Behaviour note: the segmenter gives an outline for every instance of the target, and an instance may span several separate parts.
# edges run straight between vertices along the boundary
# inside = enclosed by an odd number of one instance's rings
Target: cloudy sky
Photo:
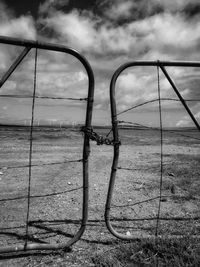
[[[196,61],[200,60],[200,0],[95,0],[82,1],[74,0],[38,0],[26,1],[0,0],[0,35],[41,41],[66,45],[78,50],[88,59],[94,71],[95,77],[95,95],[93,124],[110,124],[109,91],[109,84],[114,71],[123,63],[133,60],[179,60]],[[39,50],[38,54],[37,95],[55,97],[74,97],[83,98],[87,96],[87,76],[81,64],[71,56]],[[116,87],[117,108],[119,112],[144,102],[153,100],[158,98],[157,87],[157,75],[155,67],[135,67],[123,72],[119,78]],[[85,103],[78,101],[37,99],[35,114],[36,122],[44,123],[69,122],[84,122]],[[177,86],[182,96],[187,100],[196,100],[187,102],[196,118],[200,123],[200,70],[196,68],[171,68],[167,69]],[[30,95],[33,89],[34,51],[33,49],[0,90],[1,96],[6,94],[23,96]],[[10,98],[0,97],[0,122],[29,122],[31,115],[31,99],[25,98]],[[151,126],[155,126],[159,124],[158,107],[157,101],[122,114],[118,119]],[[164,126],[192,126],[193,124],[182,106],[179,102],[162,100]],[[6,71],[22,49],[0,44],[0,76]],[[160,73],[161,98],[178,99],[164,76]]]

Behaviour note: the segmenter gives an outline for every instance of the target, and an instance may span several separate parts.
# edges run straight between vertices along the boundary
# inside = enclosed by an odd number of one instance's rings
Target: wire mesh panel
[[[200,62],[143,62],[139,61],[125,64],[118,68],[112,78],[110,88],[110,97],[114,145],[114,154],[105,212],[105,219],[108,228],[112,234],[119,238],[128,240],[143,237],[179,237],[185,235],[199,236],[200,215],[199,192],[200,185],[199,180],[200,168],[199,170],[200,147],[199,105],[200,99],[199,82],[198,78]]]
[[[1,116],[1,122],[0,133],[1,137],[0,180],[0,253],[44,249],[58,249],[68,247],[78,240],[84,232],[88,214],[88,161],[90,146],[88,137],[80,132],[80,127],[84,126],[88,128],[91,126],[94,86],[93,72],[88,62],[83,56],[73,49],[63,46],[4,37],[0,37],[1,48],[7,52],[11,52],[10,60],[1,66],[1,76],[0,84],[1,88],[0,99],[4,112]],[[76,81],[78,80],[81,88],[77,88]],[[77,69],[77,64],[81,66],[81,70]],[[69,62],[65,63],[65,57]]]

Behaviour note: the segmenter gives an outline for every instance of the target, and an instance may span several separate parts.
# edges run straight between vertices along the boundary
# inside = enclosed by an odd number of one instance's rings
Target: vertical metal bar
[[[30,133],[30,140],[29,157],[29,169],[28,186],[28,195],[27,200],[28,198],[27,208],[26,225],[26,236],[24,248],[25,250],[27,249],[28,237],[28,227],[30,211],[30,197],[31,185],[32,167],[32,161],[33,143],[33,132],[34,116],[35,104],[36,86],[37,65],[37,49],[36,47],[35,54],[35,58],[34,75],[34,86],[33,91],[32,108],[31,124]]]
[[[187,105],[185,101],[182,97],[177,88],[175,84],[167,72],[165,68],[161,63],[160,65],[159,65],[165,76],[171,85],[178,97],[188,113],[191,118],[199,131],[200,131],[200,126],[196,119],[195,118],[193,114]]]
[[[3,76],[0,81],[0,89],[3,85],[14,71],[24,58],[27,55],[31,48],[29,47],[25,47],[21,54],[18,57],[13,63],[7,71]]]
[[[84,232],[86,225],[88,217],[88,212],[89,192],[89,182],[88,178],[89,176],[88,172],[89,166],[89,162],[88,160],[90,152],[90,141],[89,136],[85,134],[84,136],[83,155],[83,200],[82,221],[82,226],[80,230],[80,235]],[[88,76],[88,88],[87,105],[86,114],[85,125],[86,129],[91,127],[94,96],[94,88],[95,84],[94,77],[92,69],[88,63],[86,64],[82,62],[86,69]]]
[[[162,114],[161,97],[160,79],[159,66],[157,66],[157,85],[158,97],[159,115],[160,133],[160,181],[159,196],[158,213],[157,215],[156,228],[155,236],[158,237],[158,229],[160,220],[161,206],[162,191],[163,177],[163,131]]]
[[[110,87],[110,102],[111,110],[112,126],[114,145],[114,155],[111,169],[110,180],[107,194],[107,198],[105,208],[105,215],[104,213],[105,221],[106,225],[109,231],[115,236],[119,238],[126,239],[126,237],[126,236],[119,233],[115,231],[111,224],[110,219],[110,210],[112,199],[114,188],[117,171],[118,162],[119,158],[119,140],[118,127],[117,112],[116,108],[115,89],[116,81],[121,72],[120,70],[116,71],[111,80]],[[130,238],[128,237],[127,237],[128,240]]]

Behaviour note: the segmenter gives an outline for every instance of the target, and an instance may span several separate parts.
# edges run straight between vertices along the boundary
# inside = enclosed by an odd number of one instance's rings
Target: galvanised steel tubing
[[[116,106],[115,92],[115,88],[116,82],[120,74],[126,69],[130,67],[141,66],[159,66],[162,70],[170,83],[177,94],[180,100],[188,112],[190,116],[195,123],[198,130],[199,128],[199,124],[195,122],[196,120],[185,102],[180,95],[177,88],[174,83],[166,72],[163,66],[189,67],[200,67],[200,62],[174,61],[132,61],[134,62],[129,62],[122,65],[116,70],[112,77],[110,85],[110,97],[111,113],[112,121],[113,137],[115,145],[114,146],[114,155],[112,165],[109,185],[105,209],[105,221],[108,229],[112,234],[118,238],[125,240],[133,240],[139,238],[132,235],[130,236],[117,232],[113,227],[110,221],[110,212],[112,199],[114,188],[117,169],[118,165],[119,153],[119,143],[118,124]],[[146,235],[147,239],[148,238],[153,236]]]
[[[0,81],[0,89],[3,85],[14,71],[21,62],[23,59],[28,53],[31,49],[30,47],[25,47],[25,48],[19,56],[13,63],[7,71],[3,76],[1,80]]]
[[[89,138],[85,133],[84,137],[83,152],[83,194],[82,217],[81,226],[73,238],[66,243],[54,244],[43,244],[35,243],[27,244],[26,249],[24,245],[9,246],[3,247],[5,248],[0,248],[0,253],[5,253],[21,251],[40,250],[49,250],[60,249],[65,248],[70,246],[80,239],[85,229],[88,217],[88,166],[89,162],[88,161],[90,150],[90,145]],[[81,62],[85,69],[87,73],[88,77],[88,88],[87,105],[86,112],[85,127],[89,128],[91,127],[92,115],[94,96],[94,76],[93,71],[89,63],[86,58],[77,51],[71,48],[61,45],[47,43],[35,41],[28,40],[24,40],[15,38],[0,36],[0,43],[12,45],[21,46],[29,48],[38,48],[38,49],[54,51],[66,53],[71,55],[77,58]]]

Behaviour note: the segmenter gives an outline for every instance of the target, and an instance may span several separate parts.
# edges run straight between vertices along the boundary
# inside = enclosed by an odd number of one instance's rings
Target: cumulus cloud
[[[199,8],[200,4],[198,0],[188,1],[190,0],[171,0],[167,1],[157,0],[139,0],[141,1],[135,0],[108,0],[106,1],[100,1],[100,6],[103,10],[103,16],[109,19],[113,22],[117,22],[121,24],[124,23],[128,23],[131,21],[141,20],[154,15],[164,13],[169,13],[174,14],[181,13],[185,15],[189,18],[194,16],[196,13],[196,19],[198,19]]]
[[[195,126],[192,120],[189,116],[184,116],[181,120],[176,123],[176,126],[179,127],[190,127]],[[199,124],[200,122],[200,112],[197,112],[194,116],[196,119]]]
[[[130,17],[132,13],[132,9],[135,5],[134,1],[130,0],[126,1],[113,1],[109,8],[105,9],[104,14],[106,17],[111,19],[116,20],[124,18],[128,18]]]
[[[56,97],[66,97],[83,98],[87,97],[87,89],[88,79],[86,74],[84,70],[79,65],[74,68],[70,69],[68,63],[66,62],[59,65],[59,61],[53,61],[47,57],[41,54],[38,59],[37,69],[36,84],[36,94],[41,96]],[[15,71],[9,79],[3,86],[1,89],[1,93],[4,94],[32,95],[33,91],[34,69],[34,59],[30,54],[29,58],[19,66],[18,70]]]
[[[49,95],[61,97],[74,97],[79,98],[88,96],[87,95],[87,77],[85,73],[81,71],[77,71],[79,72],[67,73],[63,72],[59,73],[47,73],[44,75],[39,76],[38,83],[38,88],[41,88],[38,93],[42,95]]]
[[[173,14],[169,12],[162,12],[144,18],[139,20],[134,20],[122,25],[111,24],[108,20],[103,21],[89,13],[82,13],[77,10],[73,10],[67,14],[59,11],[55,12],[47,17],[43,19],[43,23],[55,31],[55,33],[59,38],[60,42],[70,45],[87,54],[91,59],[92,64],[95,68],[95,74],[102,75],[100,80],[98,80],[96,88],[97,91],[96,96],[97,107],[100,109],[108,107],[108,96],[105,92],[108,88],[108,82],[103,80],[110,78],[113,72],[120,64],[129,60],[143,59],[148,60],[195,60],[199,58],[198,48],[198,44],[200,36],[200,23],[196,20],[192,20],[188,21],[181,13]],[[120,89],[118,95],[119,99],[118,104],[119,111],[132,105],[157,98],[156,83],[156,79],[150,71],[149,76],[149,80],[142,78],[138,75],[130,74],[122,75],[119,80],[119,85]],[[178,84],[183,97],[193,96],[193,91],[197,92],[193,85],[189,81],[191,78],[192,73],[183,79],[181,75],[186,75],[184,71],[175,69],[173,75]],[[176,97],[166,78],[162,77],[160,82],[162,90],[162,97]],[[172,102],[168,104],[168,109],[174,108],[175,104]],[[123,3],[118,1],[113,10],[122,4]],[[177,1],[176,8],[180,5]],[[187,87],[184,86],[187,79]],[[105,73],[110,73],[110,77]],[[128,5],[129,2],[123,2]],[[103,62],[103,69],[101,65]]]
[[[0,1],[0,35],[5,36],[22,38],[35,40],[37,34],[33,17],[29,15],[27,16],[22,16],[17,18],[14,16],[14,12],[8,9],[4,2]],[[14,46],[2,45],[1,44],[0,51],[0,60],[1,58],[0,66],[0,74],[3,74],[20,52],[22,50]]]
[[[176,124],[177,127],[195,127],[195,125],[191,118],[190,119],[189,115],[184,115]],[[197,100],[193,106],[191,107],[190,108],[191,111],[199,124],[200,124],[200,103],[197,98]]]
[[[183,59],[187,58],[191,59],[198,55],[198,49],[200,34],[200,22],[197,20],[189,21],[181,14],[173,14],[164,12],[138,20],[133,20],[121,25],[117,25],[98,17],[91,13],[81,13],[77,10],[72,10],[71,12],[65,13],[58,11],[51,13],[40,21],[44,26],[53,30],[56,36],[58,36],[60,42],[67,44],[76,48],[83,52],[99,54],[106,56],[111,53],[112,53],[116,56],[122,53],[126,54],[127,58],[132,57],[137,58],[146,57],[148,60],[157,57],[164,57],[165,59],[176,58]],[[127,9],[134,2],[127,1],[118,3],[118,6],[122,5],[126,5]]]
[[[147,69],[143,72],[141,67],[135,67],[129,72],[121,74],[118,79],[116,89],[116,93],[118,109],[120,112],[135,105],[137,105],[145,102],[154,100],[158,98],[158,92],[157,83],[156,70],[151,67]],[[166,79],[163,76],[160,80],[160,87],[162,87],[162,98],[170,96],[170,86]],[[157,110],[157,103],[151,103],[151,105],[145,106],[145,109],[149,109],[156,108]]]
[[[200,110],[199,112],[195,114],[195,117],[196,119],[200,119]]]
[[[0,1],[0,22],[4,21],[8,21],[12,16],[13,18],[13,12],[10,10],[8,8],[4,2]]]
[[[136,37],[135,47],[141,46],[146,47],[146,52],[144,55],[147,59],[151,59],[156,56],[162,59],[186,59],[184,58],[190,59],[198,57],[198,45],[200,34],[200,23],[195,21],[196,22],[187,22],[182,15],[173,15],[169,13],[162,13],[146,18],[146,19],[130,23],[129,26],[129,31]],[[191,54],[187,54],[188,51]]]
[[[177,10],[179,11],[183,9],[189,2],[188,0],[170,0],[166,1],[158,0],[152,0],[150,1],[156,5],[159,5],[163,7],[165,9],[163,10],[172,11],[177,11]],[[194,0],[192,1],[193,3],[196,2],[197,4],[198,0]]]
[[[98,109],[108,109],[109,98],[108,91],[110,79],[115,69],[127,61],[134,60],[199,60],[200,20],[192,14],[194,7],[198,5],[198,0],[175,0],[164,1],[158,0],[140,1],[132,0],[118,0],[98,1],[100,11],[95,13],[90,10],[67,9],[63,8],[68,6],[71,1],[59,0],[45,0],[39,7],[39,18],[37,22],[30,16],[23,16],[16,18],[3,3],[0,15],[1,23],[0,34],[31,39],[44,39],[72,47],[84,53],[94,69],[96,80],[95,102]],[[38,68],[42,71],[40,66],[48,66],[38,81],[41,93],[48,88],[51,94],[56,86],[56,94],[65,96],[67,92],[72,93],[76,91],[82,96],[82,88],[87,86],[87,78],[84,72],[73,65],[70,70],[69,63],[64,63],[60,55],[60,62],[54,61],[52,55],[41,56]],[[137,72],[132,71],[122,74],[118,81],[118,85],[119,108],[122,109],[141,102],[157,98],[156,83],[156,75],[152,70],[143,75],[141,67]],[[199,79],[199,70],[194,69],[190,72],[174,69],[172,74],[183,96],[189,98],[198,97]],[[165,78],[161,76],[162,97],[172,97],[171,87]],[[0,54],[1,60],[0,67],[5,68],[11,60],[10,56],[5,56],[5,51]],[[24,85],[28,84],[29,78],[28,69],[24,79]],[[70,73],[67,76],[61,67]],[[73,88],[66,92],[66,87]],[[32,67],[34,62],[29,60]]]
[[[74,46],[78,49],[83,50],[87,49],[88,50],[93,46],[95,46],[95,34],[94,23],[87,18],[83,16],[83,17],[79,15],[78,11],[72,11],[72,12],[68,14],[64,14],[63,12],[57,12],[53,13],[50,17],[47,18],[42,21],[45,25],[53,29],[60,38],[59,38],[63,43],[66,42],[70,45],[74,47]]]
[[[199,14],[199,7],[200,5],[199,0],[191,0],[193,1],[187,0],[170,0],[166,1],[158,0],[150,0],[152,6],[152,4],[159,7],[163,9],[162,10],[166,12],[177,13],[181,13],[185,15],[189,18],[189,17],[193,17],[194,19],[194,16]],[[198,19],[198,16],[195,18]]]
[[[69,1],[70,0],[47,0],[42,3],[40,3],[39,8],[39,14],[42,15],[46,13],[52,12],[56,9],[58,9],[68,5]]]
[[[57,53],[49,52],[43,53],[39,52],[38,55],[37,90],[37,94],[41,95],[65,97],[87,97],[87,77],[84,71],[80,66],[81,64],[77,63],[77,60],[73,60],[72,56],[63,55],[62,53]],[[32,16],[21,16],[17,18],[7,9],[6,5],[0,2],[2,8],[0,14],[1,25],[0,30],[0,35],[29,39],[36,39],[37,35],[36,24]],[[33,88],[34,53],[34,50],[32,50],[6,82],[1,89],[1,94],[9,94],[28,95],[32,94]],[[14,46],[6,45],[1,45],[0,54],[1,59],[0,68],[0,73],[2,76],[10,66],[16,57],[21,53],[21,49]],[[51,5],[53,8],[60,6],[65,5],[67,1],[63,1],[47,1],[43,4],[47,5],[42,8],[44,9]]]
[[[8,9],[4,2],[0,1],[0,25],[1,23],[0,31],[0,35],[23,38],[31,39],[35,39],[36,37],[36,32],[35,23],[33,17],[29,15],[27,16],[22,16],[18,18],[14,17],[14,15],[12,11]]]
[[[188,117],[186,116],[175,124],[177,125],[175,126],[180,127],[185,127],[190,126],[188,125],[192,122],[190,122]]]
[[[9,20],[10,21],[1,22],[0,33],[0,35],[8,36],[13,37],[23,38],[32,39],[36,39],[36,31],[33,19],[31,16],[21,16],[21,17]]]

